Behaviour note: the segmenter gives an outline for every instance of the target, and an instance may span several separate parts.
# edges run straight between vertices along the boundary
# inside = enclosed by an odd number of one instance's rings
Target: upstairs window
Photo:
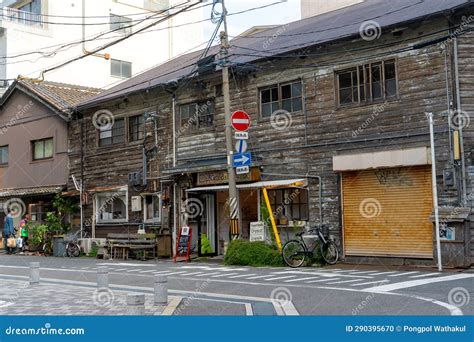
[[[129,141],[136,141],[143,140],[144,136],[144,119],[143,115],[138,115],[129,118]]]
[[[184,129],[193,128],[200,128],[213,127],[214,121],[214,103],[210,100],[206,102],[196,102],[180,106],[180,127]]]
[[[285,110],[291,113],[302,111],[302,81],[297,81],[288,83],[280,84],[264,88],[260,90],[260,109],[262,117],[269,117],[278,110]]]
[[[125,142],[125,134],[124,119],[116,119],[113,124],[104,125],[100,127],[99,132],[99,146],[101,147],[121,143]]]
[[[145,204],[145,208],[144,212],[145,220],[149,222],[159,222],[160,220],[161,206],[161,202],[159,194],[155,194],[153,195],[146,195],[144,199]]]
[[[0,165],[3,166],[8,165],[8,145],[5,145],[0,147]]]
[[[44,139],[33,141],[32,142],[33,160],[39,160],[48,159],[53,157],[53,138],[46,138],[48,139]]]
[[[132,75],[132,63],[130,62],[123,61],[121,60],[111,59],[111,76],[123,78],[130,78]]]
[[[110,28],[112,31],[122,33],[127,35],[132,33],[132,19],[126,17],[113,14],[110,14]]]
[[[368,104],[383,101],[397,96],[398,91],[395,59],[375,63],[371,63],[340,71],[336,73],[338,101],[339,106],[355,104]]]

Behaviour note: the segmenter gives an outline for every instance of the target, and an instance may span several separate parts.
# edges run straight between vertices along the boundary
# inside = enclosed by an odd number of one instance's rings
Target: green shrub
[[[201,234],[201,254],[208,254],[212,253],[212,247],[211,247],[209,239],[207,238],[206,234]]]
[[[235,240],[230,243],[223,262],[227,265],[254,266],[284,266],[283,260],[278,250],[274,247],[263,242],[251,242],[244,240]]]

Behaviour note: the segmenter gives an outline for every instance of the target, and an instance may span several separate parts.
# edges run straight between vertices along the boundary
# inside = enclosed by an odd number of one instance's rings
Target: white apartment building
[[[301,9],[302,19],[330,12],[346,7],[354,5],[360,3],[364,2],[366,0],[301,0]]]
[[[158,20],[163,21],[152,27],[100,52],[96,55],[87,57],[45,74],[44,80],[106,88],[191,49],[202,47],[204,42],[203,23],[190,23],[202,20],[209,15],[209,10],[198,4],[195,9],[184,12],[168,19],[168,13],[173,13],[198,0],[2,0],[0,6],[0,80],[16,79],[19,75],[34,78],[41,77],[41,71],[82,55],[108,43],[126,36]],[[82,44],[83,36],[86,41]]]

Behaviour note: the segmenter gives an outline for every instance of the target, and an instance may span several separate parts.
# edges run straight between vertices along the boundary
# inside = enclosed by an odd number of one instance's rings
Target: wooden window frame
[[[32,161],[35,162],[40,161],[49,160],[53,159],[54,155],[54,139],[53,137],[50,137],[46,138],[34,140],[31,141]],[[51,140],[52,144],[52,151],[51,156],[39,158],[35,158],[35,144],[38,143],[42,142],[43,144],[43,155],[45,155],[45,142],[49,140]]]
[[[309,221],[310,212],[309,209],[309,201],[310,201],[308,189],[299,189],[301,191],[306,191],[307,202],[301,202],[301,193],[298,193],[298,202],[292,201],[291,200],[288,204],[284,204],[284,196],[287,191],[293,193],[298,190],[294,188],[285,188],[281,189],[268,189],[269,195],[270,203],[274,212],[278,210],[279,207],[283,208],[281,214],[288,218],[289,220],[296,221]],[[293,206],[298,204],[299,208],[299,218],[289,217],[289,213],[286,212],[287,208]],[[302,218],[301,209],[305,205],[306,209],[307,218]],[[281,204],[277,203],[276,196],[277,193],[281,193],[281,200],[282,200]],[[271,196],[272,193],[274,193],[275,197]]]
[[[210,102],[211,104],[212,112],[211,114],[213,118],[211,126],[206,126],[200,127],[199,112],[197,116],[196,125],[190,126],[182,133],[189,132],[197,132],[195,131],[214,129],[215,127],[216,112],[215,107],[215,98],[210,98],[205,100],[198,100],[190,102],[179,104],[177,113],[175,114],[178,116],[177,121],[179,130],[183,129],[183,120],[181,116],[181,112],[182,108],[186,106],[197,105],[201,108],[201,106],[206,105]],[[192,116],[190,116],[186,122],[188,122]],[[206,115],[209,116],[211,115]]]
[[[98,148],[107,148],[111,146],[116,146],[125,144],[127,141],[127,131],[128,133],[127,127],[127,123],[124,117],[116,119],[115,118],[114,125],[113,125],[106,131],[111,131],[112,134],[110,138],[112,139],[111,144],[101,145],[101,140],[102,140],[100,136],[101,132],[100,128],[96,129],[97,145]],[[123,141],[114,143],[113,140],[113,129],[115,125],[118,121],[123,121]]]
[[[398,66],[398,58],[389,58],[382,60],[376,60],[361,64],[354,65],[346,68],[334,71],[335,92],[336,106],[338,108],[354,107],[382,103],[388,101],[394,101],[399,99],[399,89]],[[350,72],[356,71],[357,77],[357,93],[358,97],[357,101],[353,101],[350,103],[341,103],[339,80],[339,75]],[[372,93],[373,86],[372,79],[372,67],[380,63],[381,69],[381,80],[380,78],[382,97],[373,100]],[[395,74],[396,94],[392,96],[387,96],[386,83],[385,75],[386,73],[385,65],[388,64],[393,64],[395,69]],[[361,100],[361,86],[363,85],[365,92],[364,100]],[[361,85],[360,73],[361,67],[364,79]],[[369,74],[366,73],[368,69]]]
[[[0,167],[3,167],[8,166],[9,156],[9,145],[7,144],[8,145],[4,145],[0,146]],[[7,154],[7,158],[6,162],[1,162],[1,150],[3,149],[6,148]]]
[[[262,120],[267,120],[271,118],[271,114],[268,116],[263,116],[263,112],[262,105],[263,107],[262,96],[262,92],[270,89],[277,88],[278,94],[278,110],[283,110],[282,101],[283,101],[282,94],[282,87],[288,85],[292,85],[296,83],[301,83],[301,96],[299,96],[301,99],[301,110],[297,111],[291,111],[290,114],[295,114],[302,113],[304,109],[304,85],[303,81],[300,77],[299,79],[294,79],[290,81],[281,82],[268,85],[264,86],[258,88],[258,97],[259,119]],[[297,98],[292,96],[290,100]],[[269,103],[273,103],[277,101],[273,101]]]
[[[130,143],[138,142],[143,141],[143,140],[145,136],[145,123],[144,116],[140,114],[136,115],[132,115],[128,117],[127,124],[127,141]],[[142,123],[137,125],[133,124],[132,125],[132,120],[139,118],[138,119],[142,118]],[[138,133],[136,134],[142,133],[142,137],[141,138],[133,139],[133,133]],[[132,129],[134,127],[139,129],[135,132],[133,132]],[[141,126],[141,131],[140,129]]]

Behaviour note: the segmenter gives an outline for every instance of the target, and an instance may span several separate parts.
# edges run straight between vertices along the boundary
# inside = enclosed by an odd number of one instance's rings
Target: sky
[[[253,8],[271,4],[275,4],[265,8],[253,10],[242,14],[228,16],[228,28],[230,36],[236,36],[241,33],[254,26],[269,25],[280,25],[301,19],[300,0],[226,0],[225,3],[229,14],[242,11]],[[205,26],[205,37],[210,37],[215,26],[210,23]],[[205,8],[206,14],[210,16],[210,8]]]

